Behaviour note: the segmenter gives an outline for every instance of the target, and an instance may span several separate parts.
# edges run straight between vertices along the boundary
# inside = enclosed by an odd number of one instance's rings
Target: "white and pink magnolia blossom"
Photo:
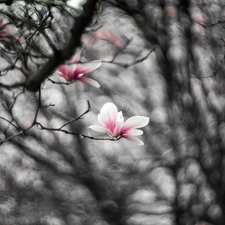
[[[88,63],[81,64],[76,62],[79,61],[81,53],[81,51],[77,51],[79,52],[70,60],[65,64],[58,67],[57,70],[64,79],[68,81],[78,80],[89,84],[95,87],[99,88],[100,86],[100,84],[96,81],[90,78],[84,77],[83,75],[91,72],[98,68],[102,65],[102,62],[99,60],[92,61]]]
[[[0,19],[0,39],[3,39],[1,40],[6,39],[7,39],[7,38],[10,33],[10,31],[7,26],[6,28],[5,25],[3,23],[3,19]]]
[[[111,137],[117,140],[121,138],[125,138],[139,145],[144,145],[144,143],[138,138],[135,136],[139,136],[143,134],[143,131],[136,128],[141,128],[145,126],[149,123],[149,119],[148,117],[140,116],[134,116],[128,119],[124,122],[124,118],[122,112],[123,111],[118,112],[117,107],[112,103],[108,102],[103,105],[98,116],[98,121],[100,125],[93,125],[88,127],[98,132],[106,133],[107,134]]]
[[[22,44],[24,43],[24,39],[23,37],[18,35],[17,32],[17,31],[16,27],[15,27],[11,25],[8,24],[10,23],[6,23],[5,24],[4,19],[1,18],[0,21],[0,41],[9,41],[13,38],[14,38],[19,42]]]

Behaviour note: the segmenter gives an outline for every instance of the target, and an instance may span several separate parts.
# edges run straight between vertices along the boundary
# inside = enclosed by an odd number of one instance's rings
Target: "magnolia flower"
[[[117,140],[121,138],[125,138],[139,145],[144,145],[144,143],[138,138],[135,136],[139,136],[143,134],[143,131],[136,128],[141,128],[145,126],[149,123],[149,119],[148,117],[138,116],[134,116],[128,119],[124,122],[124,118],[122,112],[123,111],[118,112],[117,108],[113,103],[107,102],[108,103],[104,104],[100,111],[98,115],[98,121],[100,125],[93,125],[88,127],[98,132],[106,133],[107,134],[111,137]]]
[[[6,25],[3,25],[3,19],[0,19],[0,39],[6,39],[8,34],[10,33],[8,28],[3,27]]]
[[[0,19],[0,41],[3,40],[8,40],[13,38],[22,44],[24,43],[24,38],[17,35],[16,34],[16,28],[11,25],[9,27],[9,25],[5,23],[6,24],[2,24],[4,23],[3,19]]]
[[[91,72],[98,68],[102,65],[102,62],[99,60],[94,61],[87,63],[82,64],[78,63],[75,63],[79,60],[81,53],[81,51],[79,51],[71,60],[67,62],[67,64],[59,66],[57,69],[57,70],[64,79],[68,81],[79,80],[83,82],[87,83],[95,87],[99,88],[100,86],[100,84],[96,81],[90,78],[84,77],[83,75]]]

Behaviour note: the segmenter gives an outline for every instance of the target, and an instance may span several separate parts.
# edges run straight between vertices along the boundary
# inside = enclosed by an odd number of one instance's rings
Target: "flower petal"
[[[124,119],[122,111],[121,111],[119,112],[118,112],[117,116],[117,120],[122,119],[122,120],[124,124]]]
[[[73,71],[67,71],[67,73],[65,74],[61,74],[62,77],[68,81],[76,80],[74,78]]]
[[[124,122],[124,120],[123,116],[122,111],[120,111],[117,116],[116,125],[115,130],[114,128],[113,136],[116,137],[120,136],[120,131],[122,126]]]
[[[128,131],[127,134],[127,135],[132,136],[139,136],[143,134],[143,131],[138,129],[132,129]]]
[[[66,65],[62,65],[58,67],[57,70],[63,77],[63,74],[66,74],[67,70],[67,66]]]
[[[84,75],[85,74],[79,74],[78,72],[77,78],[78,79]],[[75,75],[77,72],[75,71],[74,71]]]
[[[60,76],[62,76],[65,80],[70,81],[74,79],[74,76],[73,71],[75,67],[73,66],[74,67],[70,67],[66,65],[62,65],[58,67],[57,70],[60,74]]]
[[[115,126],[116,128],[116,123],[118,111],[116,106],[112,103],[108,102],[104,104],[100,111],[99,120],[102,125],[107,128],[112,132],[114,132]]]
[[[97,61],[93,61],[88,63],[81,64],[77,64],[77,70],[79,70],[79,74],[86,74],[91,72],[95,70],[101,66],[102,65],[102,61],[100,60],[95,60]]]
[[[125,122],[123,127],[126,129],[130,129],[139,128],[146,126],[149,122],[149,118],[148,117],[140,116],[134,116],[130,118]]]
[[[133,142],[138,145],[144,145],[144,142],[139,139],[139,138],[127,135],[124,135],[123,138],[125,138]]]
[[[102,118],[101,114],[99,112],[98,117],[98,121],[101,125],[105,127],[105,123],[103,119]]]
[[[80,48],[79,51],[78,49],[76,53],[68,62],[69,64],[74,63],[75,63],[81,59],[81,55],[82,51]]]
[[[97,125],[94,125],[87,127],[94,130],[95,130],[95,131],[108,134],[110,137],[114,137],[112,132],[108,129],[102,126]]]
[[[79,80],[83,82],[87,83],[97,88],[100,88],[100,85],[97,81],[90,78],[85,77],[81,76],[76,79]]]
[[[98,132],[107,133],[108,133],[108,129],[102,126],[96,125],[94,125],[87,127]]]

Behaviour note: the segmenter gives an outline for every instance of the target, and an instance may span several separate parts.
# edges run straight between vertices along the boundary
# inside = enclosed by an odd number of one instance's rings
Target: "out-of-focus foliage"
[[[70,36],[69,31],[80,12],[65,6],[64,2],[55,1],[53,4],[39,3],[22,5],[22,1],[15,1],[9,6],[1,5],[3,31],[0,44],[1,49],[0,106],[0,139],[4,140],[16,134],[23,133],[0,144],[0,224],[72,224],[82,224],[176,225],[225,225],[225,160],[224,156],[225,142],[225,125],[224,121],[225,103],[224,54],[224,1],[180,1],[172,0],[160,1],[138,0],[103,0],[98,2],[92,24],[87,27],[81,37],[81,45],[73,47],[82,49],[81,63],[97,59],[102,60],[102,66],[88,76],[101,83],[101,89],[96,89],[78,81],[69,85],[61,84],[62,80],[57,73],[49,74],[51,81],[47,79],[41,84],[41,91],[34,93],[25,90],[23,85],[11,88],[5,85],[23,82],[46,62],[56,49],[63,49]],[[113,102],[126,118],[136,115],[150,116],[150,124],[144,128],[144,146],[139,147],[125,140],[109,141],[85,139],[84,135],[102,138],[86,127],[97,123],[97,113],[106,102]],[[93,108],[80,119],[63,127],[68,131],[83,135],[69,135],[60,131],[40,130],[41,126],[31,126],[34,121],[48,128],[58,128],[80,116],[87,110],[87,99]]]

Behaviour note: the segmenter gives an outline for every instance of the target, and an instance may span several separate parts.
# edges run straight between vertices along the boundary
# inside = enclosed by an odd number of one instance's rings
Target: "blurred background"
[[[84,75],[99,82],[101,86],[99,89],[77,80],[69,85],[59,84],[66,81],[55,72],[49,77],[54,83],[46,79],[41,87],[41,92],[30,92],[21,87],[6,87],[22,81],[49,59],[52,52],[50,42],[61,50],[70,36],[69,30],[79,14],[72,3],[68,3],[69,7],[57,2],[51,5],[38,2],[21,6],[19,2],[14,2],[9,6],[1,3],[2,27],[1,31],[8,37],[1,36],[0,118],[0,225],[34,225],[38,224],[49,225],[190,225],[225,225],[225,125],[224,120],[225,102],[224,53],[224,24],[225,18],[223,1],[184,1],[168,0],[162,1],[132,0],[103,0],[98,2],[92,22],[81,36],[81,58],[79,64],[102,59],[102,66],[90,74]],[[87,128],[91,125],[97,124],[97,116],[102,106],[107,102],[113,102],[118,109],[123,111],[125,119],[138,115],[150,117],[150,123],[143,130],[145,134],[141,137],[145,145],[139,146],[125,139],[114,141],[93,140],[57,131],[41,130],[39,126],[32,126],[34,120],[49,128],[58,128],[79,116],[88,109],[87,100],[91,105],[91,111],[78,120],[65,126],[66,130],[99,138],[105,136]],[[43,29],[43,22],[50,26]],[[38,36],[38,28],[44,30]],[[35,26],[28,26],[30,20]],[[44,16],[54,18],[49,21]],[[21,19],[29,16],[28,20]],[[46,32],[51,41],[45,36]]]

